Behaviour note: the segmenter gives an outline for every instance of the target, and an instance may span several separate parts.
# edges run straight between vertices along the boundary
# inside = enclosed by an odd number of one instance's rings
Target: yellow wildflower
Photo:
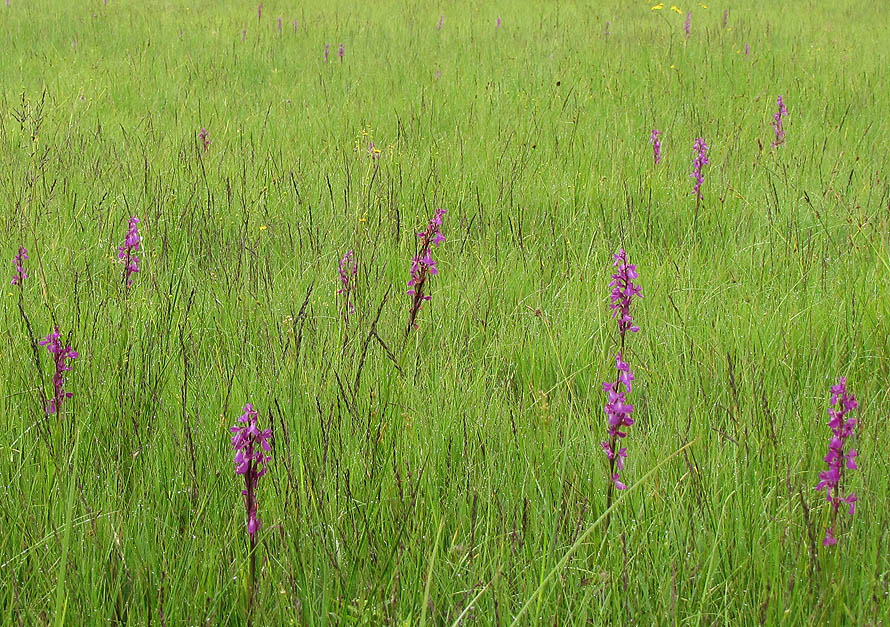
[[[659,3],[651,7],[651,10],[656,11],[654,10],[659,10],[663,9],[664,3],[662,2]]]
[[[679,14],[682,14],[682,10],[675,5],[671,5],[671,10]]]

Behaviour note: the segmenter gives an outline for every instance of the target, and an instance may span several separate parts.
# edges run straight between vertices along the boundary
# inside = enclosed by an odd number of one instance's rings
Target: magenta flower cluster
[[[707,155],[708,147],[704,139],[700,137],[694,141],[694,149],[695,155],[693,163],[693,171],[690,177],[695,179],[693,191],[699,201],[702,198],[701,187],[704,181],[703,167],[710,163]]]
[[[17,253],[14,257],[13,261],[15,266],[15,272],[12,278],[11,283],[12,286],[22,286],[24,281],[28,276],[23,266],[23,262],[29,258],[27,250],[22,246],[20,246]]]
[[[632,415],[634,408],[627,400],[627,396],[632,390],[634,374],[623,357],[626,332],[639,332],[639,327],[634,324],[630,309],[634,298],[642,298],[641,288],[632,281],[638,277],[635,264],[627,264],[627,254],[622,248],[614,257],[613,267],[617,267],[617,271],[612,275],[610,299],[613,319],[617,319],[620,338],[620,351],[615,355],[617,375],[616,379],[604,382],[602,386],[607,395],[607,401],[604,410],[608,418],[608,439],[600,443],[610,463],[610,479],[618,490],[626,489],[626,485],[620,479],[620,473],[624,468],[624,461],[627,456],[627,448],[617,447],[620,440],[626,437],[627,433],[624,429],[635,424]]]
[[[428,276],[439,274],[436,263],[432,256],[432,247],[437,247],[446,240],[440,229],[446,209],[437,209],[434,216],[430,221],[426,230],[418,233],[417,237],[421,239],[420,251],[413,257],[410,272],[407,295],[412,296],[409,330],[417,327],[415,320],[423,302],[431,299],[430,295],[424,292]]]
[[[352,301],[352,293],[355,287],[355,281],[357,273],[357,264],[354,258],[354,254],[352,250],[348,250],[341,259],[339,263],[338,273],[341,286],[336,293],[343,296],[344,302],[344,307],[343,316],[345,318],[356,310]]]
[[[345,45],[344,43],[340,43],[338,47],[338,56],[342,62],[345,52]]]
[[[684,30],[685,36],[688,40],[691,32],[691,20],[692,14],[691,12],[687,12],[685,19],[684,26]]]
[[[55,371],[52,379],[53,389],[53,395],[45,409],[47,415],[56,414],[64,401],[73,397],[73,393],[64,390],[65,380],[64,373],[71,371],[72,367],[70,362],[80,355],[69,345],[62,346],[60,328],[55,326],[53,332],[38,343],[45,347],[53,357]]]
[[[634,410],[634,406],[627,402],[626,394],[631,392],[634,375],[630,370],[629,365],[623,361],[620,352],[616,356],[616,364],[618,372],[618,381],[605,381],[602,386],[607,395],[608,400],[604,408],[608,418],[608,440],[601,442],[601,446],[610,462],[610,478],[617,489],[622,490],[628,488],[620,479],[620,473],[624,468],[624,461],[627,456],[627,449],[623,447],[616,449],[618,442],[627,436],[627,432],[621,429],[634,425],[634,420],[631,416]]]
[[[663,133],[657,129],[653,129],[651,133],[649,142],[653,147],[653,152],[654,164],[657,165],[660,163],[662,157],[661,154],[661,142],[660,137]]]
[[[854,514],[857,497],[852,491],[844,497],[842,485],[845,469],[854,470],[858,468],[855,459],[858,453],[852,447],[845,451],[847,440],[852,436],[857,420],[848,416],[859,406],[853,394],[849,394],[846,388],[846,378],[840,377],[837,384],[831,387],[831,392],[828,424],[832,431],[828,454],[824,457],[829,469],[819,473],[820,482],[815,489],[825,491],[827,500],[831,505],[831,523],[827,530],[822,544],[828,547],[837,543],[837,515],[842,503],[848,505],[849,516]]]
[[[617,318],[622,347],[623,348],[626,331],[639,332],[639,327],[634,324],[630,309],[632,302],[634,298],[642,298],[641,288],[632,281],[638,277],[635,264],[627,264],[626,250],[620,249],[618,253],[614,255],[613,267],[618,267],[617,271],[611,276],[612,280],[609,284],[611,290],[610,295],[612,314],[613,319]]]
[[[202,127],[199,133],[199,137],[202,143],[203,150],[205,152],[209,149],[211,141],[209,138],[209,133],[206,129]]]
[[[133,282],[132,275],[140,271],[139,264],[140,260],[135,253],[139,250],[141,239],[138,228],[139,220],[136,216],[132,216],[129,221],[129,227],[123,245],[119,247],[118,259],[124,263],[124,279],[127,287],[131,287]]]
[[[787,116],[788,112],[782,97],[780,94],[777,99],[777,110],[773,117],[774,119],[773,126],[775,134],[775,139],[771,146],[773,148],[784,143],[785,133],[783,126],[783,117]]]
[[[257,425],[257,419],[258,415],[251,403],[247,403],[243,409],[243,414],[238,418],[238,422],[243,424],[230,427],[230,432],[234,434],[231,440],[232,446],[236,452],[234,460],[236,474],[244,476],[245,482],[245,489],[241,491],[245,498],[245,507],[247,514],[247,526],[249,535],[253,538],[260,525],[257,515],[257,498],[256,491],[258,479],[266,473],[271,457],[265,454],[271,451],[271,446],[270,442],[272,435],[271,429],[260,431]]]

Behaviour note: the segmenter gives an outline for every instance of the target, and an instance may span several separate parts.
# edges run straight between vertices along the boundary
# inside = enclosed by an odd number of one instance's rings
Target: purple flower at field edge
[[[661,142],[660,137],[662,134],[661,130],[653,129],[651,133],[649,143],[651,143],[653,147],[653,152],[654,164],[657,165],[661,162]]]
[[[236,474],[244,476],[245,482],[245,489],[241,491],[245,498],[245,507],[247,515],[247,528],[252,542],[260,524],[257,515],[257,504],[256,491],[258,479],[266,473],[271,457],[264,453],[271,451],[270,441],[272,436],[271,429],[260,431],[257,425],[257,419],[258,415],[251,403],[247,403],[243,409],[243,414],[238,418],[238,422],[243,424],[230,427],[229,431],[233,434],[231,441],[235,454],[234,461]]]
[[[846,377],[839,377],[837,384],[831,387],[831,391],[828,426],[832,429],[832,437],[829,443],[829,450],[824,459],[828,466],[828,470],[819,473],[820,482],[815,489],[826,491],[826,500],[831,504],[831,523],[827,529],[823,542],[824,547],[834,545],[837,541],[837,515],[842,503],[848,506],[848,512],[851,517],[854,513],[857,496],[852,492],[843,497],[842,484],[845,471],[858,469],[855,459],[859,453],[852,447],[845,451],[846,442],[853,434],[857,420],[847,416],[859,406],[853,394],[849,394],[846,388]]]
[[[23,285],[23,281],[29,277],[23,266],[24,260],[29,260],[28,251],[22,246],[20,246],[17,253],[14,257],[13,261],[16,269],[11,281],[11,286],[19,286],[21,290]]]
[[[708,147],[704,139],[700,137],[695,139],[694,146],[695,155],[693,165],[693,173],[689,175],[696,180],[693,191],[699,201],[702,198],[701,187],[704,181],[703,167],[710,163],[707,155]]]
[[[136,216],[132,216],[129,221],[129,227],[123,245],[119,247],[118,259],[124,263],[124,280],[128,288],[131,287],[133,282],[132,275],[140,271],[139,264],[140,260],[135,254],[140,248],[141,239],[138,228],[139,220]]]
[[[774,148],[784,143],[785,139],[785,132],[783,126],[783,117],[787,116],[788,112],[782,97],[780,94],[777,98],[777,111],[773,117],[774,121],[773,126],[775,134],[775,139],[770,146]]]
[[[53,389],[53,395],[45,409],[46,415],[56,414],[64,401],[73,397],[73,393],[67,392],[64,388],[65,381],[64,373],[72,370],[70,362],[80,355],[69,345],[62,346],[60,328],[55,326],[53,332],[40,341],[39,345],[44,346],[53,357],[55,369],[52,379]]]

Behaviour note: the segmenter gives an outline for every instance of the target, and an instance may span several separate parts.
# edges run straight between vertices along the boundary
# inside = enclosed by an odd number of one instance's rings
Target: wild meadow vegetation
[[[673,7],[656,2],[286,2],[10,0],[0,10],[0,262],[3,268],[0,385],[3,532],[0,536],[0,623],[9,624],[285,625],[624,624],[882,624],[890,621],[890,392],[890,43],[890,6],[876,2],[707,2]]]

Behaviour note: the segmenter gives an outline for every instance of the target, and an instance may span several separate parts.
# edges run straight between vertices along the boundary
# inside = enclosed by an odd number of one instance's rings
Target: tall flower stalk
[[[432,296],[426,293],[427,282],[430,276],[438,274],[436,262],[432,257],[432,248],[440,245],[445,239],[440,230],[446,209],[437,209],[434,216],[430,221],[425,231],[416,233],[421,242],[419,252],[413,257],[410,272],[407,294],[412,297],[408,326],[406,330],[406,338],[412,329],[417,329],[416,319],[423,303],[430,300]]]
[[[837,384],[830,389],[831,394],[828,426],[833,430],[828,452],[824,459],[828,466],[828,470],[819,473],[820,482],[815,489],[825,491],[827,500],[831,506],[830,525],[826,530],[823,545],[828,547],[837,543],[837,517],[842,503],[848,506],[849,516],[854,514],[857,497],[852,491],[844,497],[842,484],[846,470],[854,470],[858,468],[855,459],[859,453],[853,448],[846,449],[847,441],[853,434],[857,420],[849,417],[850,413],[858,408],[858,404],[853,394],[848,393],[846,386],[846,378],[840,377]]]
[[[55,370],[52,380],[53,388],[53,395],[50,399],[45,409],[47,415],[58,413],[64,401],[73,397],[73,393],[66,391],[64,387],[66,382],[65,373],[72,370],[71,362],[80,355],[69,345],[63,345],[61,341],[61,335],[59,327],[55,326],[53,332],[40,341],[40,345],[45,347],[52,356]]]
[[[239,424],[229,428],[232,435],[231,442],[235,452],[234,462],[235,466],[235,473],[244,477],[245,487],[242,491],[244,498],[249,539],[249,587],[250,591],[249,606],[252,606],[252,602],[256,579],[256,550],[257,544],[256,533],[261,525],[257,517],[258,504],[257,499],[257,482],[267,471],[271,457],[265,454],[271,451],[271,443],[272,433],[271,429],[261,431],[257,423],[258,415],[251,403],[247,403],[243,409],[243,413],[237,420]]]
[[[653,129],[650,136],[649,143],[652,144],[653,150],[653,154],[654,164],[657,165],[659,164],[662,158],[661,151],[661,142],[660,138],[663,132],[657,129]]]
[[[209,137],[209,133],[206,128],[202,127],[199,133],[199,138],[202,144],[203,150],[205,153],[209,149],[211,142]]]
[[[14,257],[13,262],[15,266],[15,272],[12,277],[11,284],[13,286],[17,286],[21,289],[23,289],[23,283],[28,277],[23,265],[24,261],[29,259],[28,252],[23,246],[20,246],[17,253]]]
[[[784,143],[785,139],[785,132],[783,126],[783,119],[788,113],[786,106],[781,95],[779,95],[777,99],[777,110],[773,117],[773,127],[775,134],[775,139],[770,146],[774,148]]]
[[[641,287],[633,282],[638,276],[635,264],[627,264],[627,254],[623,248],[613,255],[614,260],[613,267],[618,269],[611,275],[610,294],[612,316],[617,322],[620,341],[620,348],[615,357],[616,365],[616,379],[603,382],[602,387],[608,396],[604,410],[608,418],[608,430],[607,439],[601,445],[609,461],[609,474],[610,482],[607,497],[607,507],[611,505],[613,488],[620,490],[627,489],[626,484],[621,481],[620,472],[623,471],[627,452],[626,448],[619,446],[620,441],[628,435],[624,428],[634,425],[632,415],[634,408],[627,400],[627,394],[631,393],[634,375],[624,357],[627,332],[636,333],[640,329],[634,322],[631,313],[631,306],[634,298],[642,298]]]
[[[685,37],[688,41],[691,33],[691,22],[692,14],[691,12],[687,12],[684,23],[684,29]]]
[[[704,177],[703,168],[710,163],[707,155],[708,147],[704,139],[700,137],[694,141],[694,149],[695,155],[693,163],[693,172],[689,175],[696,180],[692,192],[696,195],[697,207],[702,198],[701,187],[705,179]]]
[[[341,259],[339,263],[338,272],[340,284],[337,294],[343,296],[343,309],[341,313],[344,320],[348,320],[348,317],[354,312],[355,308],[353,300],[353,292],[355,288],[357,272],[357,264],[352,250],[348,250]]]
[[[124,264],[123,280],[128,288],[132,286],[133,280],[132,275],[140,271],[139,265],[140,259],[135,254],[140,248],[141,239],[138,228],[139,220],[136,216],[132,216],[129,221],[129,227],[123,245],[119,247],[118,259]]]

